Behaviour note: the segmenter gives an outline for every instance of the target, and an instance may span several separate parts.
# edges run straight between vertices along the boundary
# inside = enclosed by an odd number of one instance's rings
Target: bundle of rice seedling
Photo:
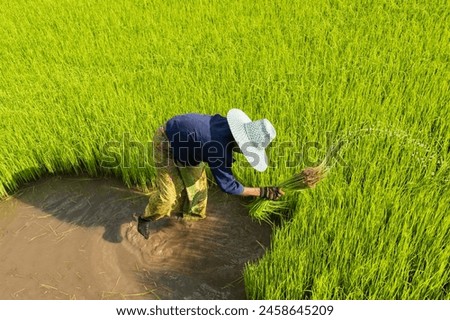
[[[328,171],[328,168],[323,161],[320,165],[313,167],[309,167],[304,169],[299,173],[295,174],[290,178],[279,185],[284,191],[297,191],[309,188],[315,187],[326,175]]]
[[[281,212],[287,211],[289,204],[287,201],[282,200],[276,201],[271,201],[259,198],[251,202],[248,207],[250,216],[255,219],[260,221],[264,221],[272,225],[272,219],[276,215],[281,215]]]
[[[325,178],[328,171],[328,168],[324,160],[320,165],[313,167],[307,167],[300,172],[295,174],[290,178],[278,185],[283,191],[290,192],[294,192],[315,187],[319,182]],[[250,204],[250,215],[255,218],[268,221],[271,215],[280,215],[289,208],[289,202],[284,200],[278,201],[272,201],[261,198],[258,198]]]

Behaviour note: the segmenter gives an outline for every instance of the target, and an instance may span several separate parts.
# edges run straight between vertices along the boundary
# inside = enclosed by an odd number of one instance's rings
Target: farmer
[[[182,213],[183,218],[196,220],[206,218],[207,192],[207,178],[205,172],[205,164],[209,165],[212,175],[222,191],[233,195],[250,196],[257,196],[272,200],[277,200],[285,193],[278,187],[245,187],[234,177],[231,169],[234,161],[232,152],[242,152],[254,169],[262,172],[268,167],[265,149],[274,138],[276,134],[274,127],[267,119],[253,121],[242,111],[238,109],[231,109],[228,113],[226,118],[218,114],[212,116],[192,113],[176,116],[167,121],[165,125],[157,129],[153,139],[153,149],[154,161],[157,171],[156,184],[157,188],[150,195],[149,202],[143,214],[138,219],[138,231],[145,239],[149,239],[151,222],[167,216],[173,213]]]

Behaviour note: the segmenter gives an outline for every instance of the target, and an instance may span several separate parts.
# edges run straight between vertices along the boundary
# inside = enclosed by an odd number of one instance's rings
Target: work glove
[[[278,187],[260,187],[260,197],[263,198],[270,200],[277,200],[285,193]]]

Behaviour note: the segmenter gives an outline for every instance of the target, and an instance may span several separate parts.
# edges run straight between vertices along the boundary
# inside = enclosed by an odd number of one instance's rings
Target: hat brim
[[[247,160],[254,169],[261,172],[266,170],[268,166],[268,158],[266,153],[265,148],[256,146],[250,141],[244,127],[244,124],[252,122],[252,121],[242,110],[238,109],[231,109],[227,114],[227,120],[232,134],[236,142]]]

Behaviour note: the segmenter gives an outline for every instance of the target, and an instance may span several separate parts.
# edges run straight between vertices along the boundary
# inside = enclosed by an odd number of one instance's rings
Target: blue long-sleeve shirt
[[[243,185],[234,178],[231,168],[234,161],[232,154],[234,143],[234,139],[231,132],[226,118],[218,114],[213,116],[200,114],[191,113],[172,117],[166,124],[166,134],[170,142],[173,156],[175,161],[182,165],[189,166],[195,166],[203,162],[208,164],[215,179],[220,188],[225,192],[231,194],[241,194],[243,191]]]

